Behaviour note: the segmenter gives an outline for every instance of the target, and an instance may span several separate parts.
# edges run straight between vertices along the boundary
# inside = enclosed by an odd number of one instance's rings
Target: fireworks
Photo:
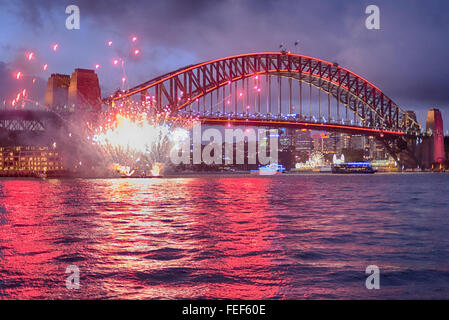
[[[155,163],[154,165],[153,163],[153,166],[151,170],[151,174],[153,177],[157,177],[160,176],[163,169],[163,165],[159,163]]]
[[[112,170],[126,176],[136,175],[143,176],[160,176],[162,172],[169,164],[169,156],[171,149],[177,147],[190,136],[186,129],[191,122],[172,115],[167,109],[160,112],[151,111],[148,105],[152,103],[151,98],[148,103],[138,104],[130,102],[126,102],[119,105],[116,110],[108,113],[103,121],[104,125],[96,129],[92,139],[96,145],[100,147],[105,159],[109,162]],[[143,110],[147,109],[148,113]]]

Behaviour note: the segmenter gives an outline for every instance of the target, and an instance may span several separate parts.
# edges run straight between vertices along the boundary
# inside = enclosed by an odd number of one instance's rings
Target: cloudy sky
[[[294,42],[299,39],[300,45],[296,52],[336,62],[371,81],[403,108],[416,110],[421,121],[425,119],[426,109],[438,106],[443,112],[445,128],[449,128],[449,3],[445,0],[384,0],[380,1],[346,0],[206,0],[94,0],[52,0],[0,0],[0,102],[11,100],[21,87],[26,87],[37,101],[43,99],[46,80],[51,73],[71,74],[75,68],[93,68],[97,64],[102,65],[98,72],[104,96],[121,86],[121,71],[111,63],[114,58],[124,58],[129,84],[132,86],[186,65],[234,54],[264,51],[278,51],[280,42],[294,52]],[[380,7],[381,30],[367,30],[365,9],[371,3]],[[74,4],[80,8],[81,18],[80,30],[66,30],[66,6]],[[24,77],[18,81],[13,77],[16,71],[23,71]],[[24,55],[34,52],[34,58],[30,63]],[[51,48],[56,42],[60,46],[55,53]],[[129,39],[133,34],[139,39],[134,43]],[[136,49],[141,51],[137,57],[131,53]],[[43,64],[48,64],[48,70],[42,71]],[[113,41],[112,48],[107,45],[107,41]]]

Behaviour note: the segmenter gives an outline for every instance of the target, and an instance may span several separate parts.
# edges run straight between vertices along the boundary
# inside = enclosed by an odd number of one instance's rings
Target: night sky
[[[427,108],[436,107],[443,111],[446,133],[449,123],[449,2],[442,0],[417,1],[411,0],[384,0],[380,1],[336,0],[271,0],[178,0],[150,1],[118,0],[48,1],[36,0],[8,1],[0,0],[0,101],[11,101],[20,88],[27,87],[33,99],[42,101],[46,82],[51,73],[71,74],[75,68],[94,68],[95,64],[102,65],[98,72],[104,97],[121,86],[121,69],[112,65],[113,58],[125,58],[128,83],[132,86],[186,65],[235,54],[265,51],[278,51],[281,42],[292,51],[338,63],[372,82],[403,108],[417,111],[420,122],[424,121]],[[368,30],[365,26],[365,8],[371,4],[379,5],[381,15],[381,30]],[[81,30],[66,30],[66,7],[71,4],[79,5],[81,13]],[[20,80],[14,79],[14,73],[20,70],[25,76]],[[36,57],[30,62],[25,56],[32,51]],[[57,43],[59,48],[55,53],[50,46]],[[131,53],[135,48],[141,51],[137,57]],[[133,34],[139,39],[134,43],[129,39]],[[48,64],[48,70],[42,71],[42,64]],[[293,45],[297,39],[300,43],[298,49]],[[112,47],[107,46],[107,41],[113,41]],[[36,76],[36,84],[30,82]]]

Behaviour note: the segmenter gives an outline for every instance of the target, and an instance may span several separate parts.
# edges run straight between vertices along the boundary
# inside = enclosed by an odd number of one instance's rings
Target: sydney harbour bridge
[[[122,90],[102,100],[104,104],[113,107],[126,100],[152,101],[152,107],[157,109],[168,108],[179,117],[195,117],[200,123],[211,125],[306,129],[373,136],[382,142],[393,158],[402,164],[407,162],[409,167],[420,167],[420,159],[416,155],[416,145],[427,137],[413,111],[403,109],[374,84],[338,64],[311,57],[285,52],[263,52],[231,56],[188,66],[155,78],[126,90]],[[0,128],[8,130],[46,130],[46,126],[54,126],[58,117],[49,115],[53,111],[3,110],[0,114]]]

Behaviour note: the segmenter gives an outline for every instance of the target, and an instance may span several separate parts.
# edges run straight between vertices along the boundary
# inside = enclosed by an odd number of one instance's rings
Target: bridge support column
[[[402,169],[412,169],[421,168],[421,162],[418,157],[416,151],[416,139],[413,137],[404,138],[402,137],[391,138],[379,137],[379,139],[385,147],[389,153],[398,164],[399,169],[402,171]]]

